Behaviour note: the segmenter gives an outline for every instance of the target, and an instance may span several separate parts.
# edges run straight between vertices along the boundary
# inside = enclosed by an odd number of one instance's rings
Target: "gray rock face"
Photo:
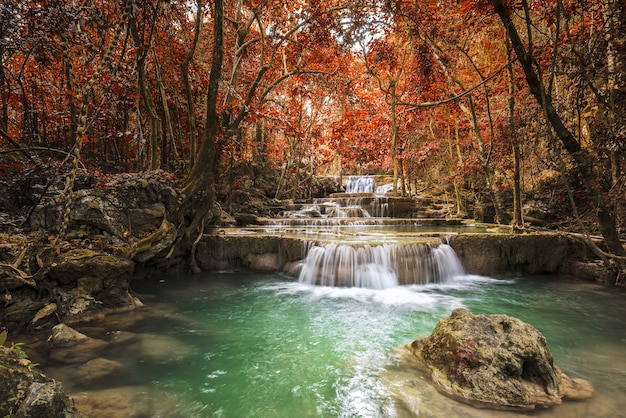
[[[517,319],[504,315],[475,315],[464,309],[455,309],[452,314],[438,323],[430,336],[413,342],[404,346],[411,352],[421,368],[430,374],[433,383],[439,391],[453,398],[477,407],[519,410],[528,410],[560,404],[563,399],[585,400],[593,395],[593,389],[589,383],[581,379],[570,379],[555,365],[545,337],[534,327]]]

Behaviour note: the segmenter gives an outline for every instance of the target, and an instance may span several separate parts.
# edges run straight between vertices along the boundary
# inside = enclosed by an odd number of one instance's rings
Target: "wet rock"
[[[89,384],[111,378],[113,376],[119,377],[124,371],[124,366],[119,362],[102,358],[95,358],[78,367],[76,379],[78,383],[85,384]]]
[[[69,365],[70,364],[82,364],[100,356],[103,348],[107,346],[107,342],[97,339],[89,338],[84,342],[77,345],[65,348],[57,348],[50,351],[48,358],[53,363]]]
[[[244,259],[244,266],[256,271],[269,272],[273,272],[277,271],[279,264],[279,257],[277,253],[265,253],[263,254],[248,254]]]
[[[581,379],[570,379],[554,363],[545,338],[537,329],[517,319],[504,315],[475,315],[464,309],[455,309],[452,314],[438,323],[430,336],[413,342],[405,346],[414,356],[419,366],[429,374],[435,387],[441,392],[457,400],[479,407],[499,409],[528,410],[560,404],[563,399],[588,399],[594,391],[589,383]]]
[[[48,340],[49,345],[53,348],[65,348],[75,346],[85,342],[90,338],[83,334],[64,324],[58,324],[52,328],[52,332]]]
[[[303,267],[303,260],[296,260],[298,261],[293,261],[285,263],[283,267],[283,271],[286,276],[294,278],[298,278]]]
[[[117,418],[140,417],[153,417],[186,418],[192,416],[202,416],[202,412],[194,410],[191,404],[164,392],[159,392],[143,386],[126,386],[87,392],[82,391],[75,396],[76,407],[88,418]]]
[[[61,384],[38,371],[20,350],[0,346],[0,395],[0,416],[8,416],[19,418],[51,417],[68,418],[78,418],[82,416],[74,407],[69,397],[61,391]]]
[[[177,363],[187,359],[196,353],[195,349],[170,336],[151,333],[136,333],[138,334],[124,332],[116,337],[116,348],[123,351],[127,359],[133,357],[140,361],[149,363],[164,364]]]
[[[63,254],[57,262],[52,264],[49,275],[63,285],[76,285],[68,291],[59,291],[64,295],[63,320],[74,322],[88,316],[93,315],[105,308],[116,308],[133,307],[133,301],[128,291],[134,268],[134,262],[126,258],[107,253],[84,249],[75,249]]]
[[[561,272],[568,263],[568,256],[572,251],[572,244],[568,238],[562,235],[551,233],[534,233],[517,235],[508,233],[495,232],[488,234],[457,234],[450,237],[450,244],[462,261],[466,271],[471,274],[493,275],[525,273],[538,274],[552,274]]]

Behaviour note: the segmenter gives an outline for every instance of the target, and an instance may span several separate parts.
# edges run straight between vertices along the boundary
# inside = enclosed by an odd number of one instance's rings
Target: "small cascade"
[[[374,177],[368,176],[348,176],[346,179],[345,190],[347,194],[368,193],[375,193],[377,188],[377,184]]]
[[[371,288],[376,289],[383,289],[399,285],[443,283],[455,276],[464,274],[463,268],[455,252],[449,245],[442,243],[438,245],[431,243],[367,245],[355,245],[330,243],[321,245],[314,242],[309,248],[298,278],[299,282],[312,285]]]
[[[289,275],[297,275],[300,283],[312,285],[382,289],[403,285],[442,283],[456,276],[464,274],[463,268],[453,249],[441,240],[440,236],[425,236],[417,233],[418,224],[412,216],[414,200],[390,193],[393,189],[392,185],[378,187],[375,178],[371,176],[348,176],[345,185],[346,193],[339,193],[304,204],[293,204],[280,214],[280,218],[269,221],[268,226],[273,227],[272,233],[279,233],[302,239],[304,244],[303,258],[289,261]]]
[[[394,185],[393,183],[389,183],[389,184],[382,185],[377,187],[375,193],[378,195],[384,195],[389,193],[393,191],[394,189]]]

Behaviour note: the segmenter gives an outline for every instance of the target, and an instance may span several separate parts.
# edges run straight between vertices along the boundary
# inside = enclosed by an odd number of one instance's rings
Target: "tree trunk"
[[[162,162],[166,167],[168,164],[168,156],[169,152],[167,152],[168,146],[171,147],[171,151],[172,155],[175,159],[173,167],[176,167],[178,162],[178,153],[174,137],[170,111],[167,101],[167,96],[163,77],[160,64],[158,58],[157,53],[155,48],[153,48],[153,56],[154,56],[157,81],[161,98],[163,110],[163,114],[165,121],[166,132],[165,133],[165,139],[163,142],[163,147]]]
[[[221,76],[223,57],[223,23],[224,17],[222,0],[214,0],[214,33],[212,61],[207,92],[207,104],[203,139],[185,186],[182,191],[186,198],[181,209],[187,208],[196,194],[200,194],[202,201],[202,211],[196,212],[189,229],[197,229],[210,212],[215,202],[215,194],[214,173],[217,162],[216,141],[218,130],[217,104],[219,87],[219,81]]]
[[[512,143],[514,171],[513,174],[513,208],[512,231],[524,230],[522,205],[521,182],[520,164],[521,158],[519,142],[516,137],[515,108],[515,83],[512,65],[512,58],[510,41],[507,36],[505,40],[506,43],[507,57],[509,64],[507,67],[509,90],[509,96],[508,100],[509,110],[509,115],[510,139]]]
[[[196,0],[196,11],[194,31],[194,37],[190,48],[184,60],[181,65],[181,69],[185,91],[187,110],[190,128],[190,136],[189,140],[190,146],[189,168],[193,167],[195,160],[197,144],[197,131],[193,95],[191,85],[189,78],[189,66],[194,56],[200,34],[202,18],[202,0]]]
[[[162,136],[162,124],[157,112],[156,107],[152,98],[148,83],[148,79],[145,68],[145,63],[151,39],[148,41],[148,45],[145,45],[140,37],[135,20],[131,19],[129,23],[129,28],[136,48],[140,51],[137,56],[136,62],[138,78],[138,88],[148,115],[150,124],[149,140],[150,146],[150,170],[154,170],[160,168],[160,148],[159,144]]]

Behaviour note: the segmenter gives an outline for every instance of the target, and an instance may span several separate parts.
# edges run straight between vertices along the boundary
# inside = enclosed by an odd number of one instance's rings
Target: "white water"
[[[346,193],[350,194],[361,193],[373,193],[377,190],[377,185],[375,179],[370,176],[348,176],[346,179],[345,189]]]
[[[448,244],[412,244],[354,245],[330,243],[326,244],[314,244],[309,249],[298,279],[300,283],[312,285],[350,287],[377,289],[388,289],[399,285],[444,283],[456,276],[464,274],[463,268],[453,249]]]

